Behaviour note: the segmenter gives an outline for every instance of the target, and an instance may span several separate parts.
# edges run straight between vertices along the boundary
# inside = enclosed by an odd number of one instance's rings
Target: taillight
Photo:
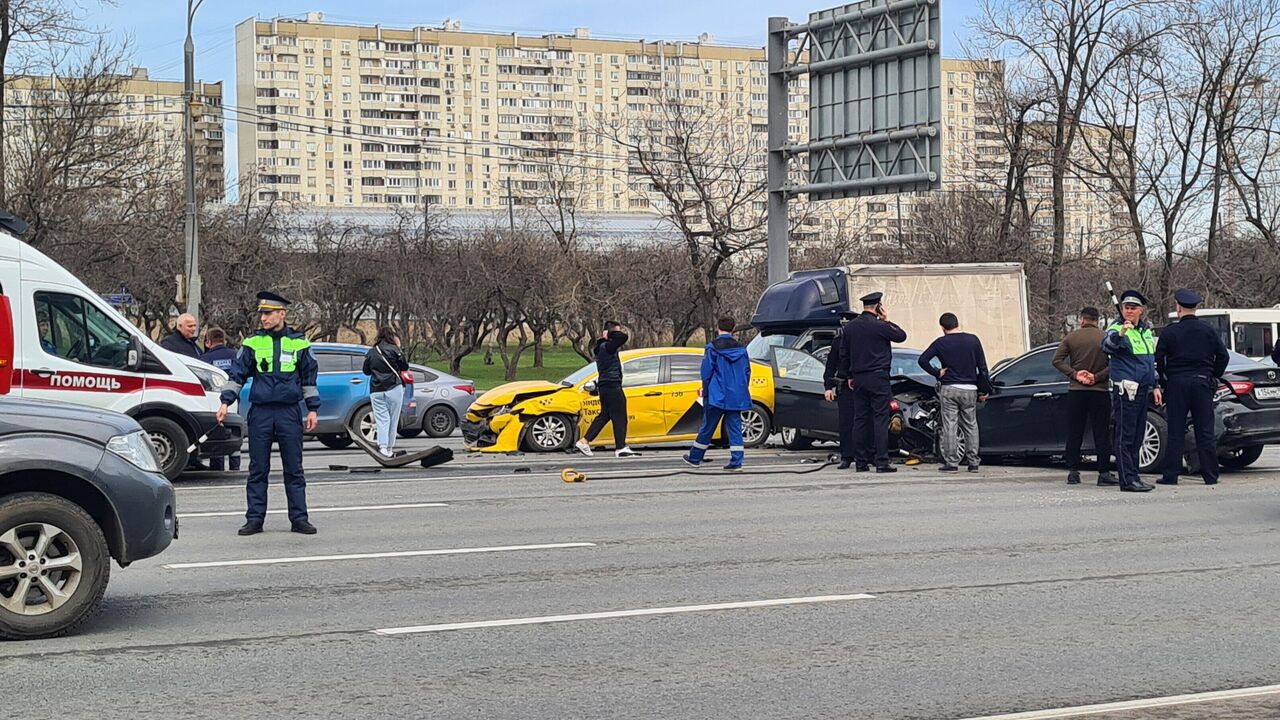
[[[893,411],[898,411],[902,408],[899,403],[896,399],[892,399],[890,403],[890,409]]]
[[[1250,395],[1254,388],[1254,383],[1246,381],[1232,381],[1217,388],[1214,397],[1215,402],[1225,400],[1233,395],[1238,397]]]
[[[457,385],[453,388],[465,394],[474,394],[474,385]]]

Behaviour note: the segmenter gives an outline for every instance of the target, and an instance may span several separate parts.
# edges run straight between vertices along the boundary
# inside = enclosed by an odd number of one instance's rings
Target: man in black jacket
[[[197,332],[197,322],[194,316],[184,313],[178,317],[173,331],[161,340],[160,345],[167,350],[196,359],[201,359],[202,352],[195,340]]]
[[[600,337],[595,343],[594,350],[598,374],[596,384],[601,409],[582,438],[577,441],[576,448],[585,455],[592,456],[591,444],[608,423],[612,422],[616,454],[619,458],[634,457],[640,455],[628,447],[626,442],[627,420],[627,401],[623,388],[623,375],[618,353],[629,338],[619,322],[607,321]]]

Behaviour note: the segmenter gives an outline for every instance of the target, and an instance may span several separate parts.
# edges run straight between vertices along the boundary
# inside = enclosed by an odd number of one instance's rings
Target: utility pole
[[[184,228],[184,271],[187,294],[187,312],[196,317],[200,318],[201,290],[199,267],[198,215],[196,190],[195,143],[194,112],[196,100],[194,90],[194,45],[192,37],[192,27],[195,14],[204,0],[187,0],[187,13],[186,36],[184,46],[184,112],[185,182],[186,204]]]

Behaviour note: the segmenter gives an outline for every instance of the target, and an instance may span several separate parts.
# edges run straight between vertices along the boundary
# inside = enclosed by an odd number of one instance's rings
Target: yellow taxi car
[[[550,452],[567,450],[582,435],[600,410],[599,398],[593,395],[597,371],[593,362],[566,377],[562,382],[530,381],[508,383],[484,393],[470,407],[461,427],[467,450],[486,452]],[[637,445],[693,441],[701,424],[703,407],[700,402],[702,349],[682,347],[627,350],[620,353],[628,412],[628,442]],[[761,446],[772,433],[773,379],[769,365],[752,362],[750,388],[753,406],[743,413],[743,436],[746,447]],[[608,426],[593,444],[606,446],[613,441]]]

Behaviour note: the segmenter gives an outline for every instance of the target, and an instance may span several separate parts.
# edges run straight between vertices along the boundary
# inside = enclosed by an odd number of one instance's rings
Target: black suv
[[[178,534],[174,489],[159,469],[150,440],[137,422],[126,415],[63,403],[26,401],[0,396],[0,639],[33,639],[60,635],[69,632],[89,617],[100,602],[108,583],[112,557],[123,567],[163,551]]]

